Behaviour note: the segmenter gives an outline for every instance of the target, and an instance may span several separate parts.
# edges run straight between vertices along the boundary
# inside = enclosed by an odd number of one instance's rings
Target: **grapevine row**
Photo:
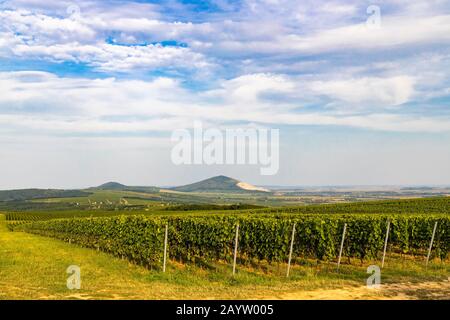
[[[387,222],[392,223],[389,242],[395,249],[405,253],[423,254],[429,243],[434,223],[438,221],[438,227],[433,248],[434,255],[443,259],[447,257],[450,250],[450,217],[446,215],[326,215],[257,216],[218,216],[168,217],[125,216],[85,219],[80,218],[43,221],[22,225],[17,228],[32,233],[52,237],[104,251],[147,266],[158,265],[162,262],[165,224],[169,224],[169,257],[187,261],[191,261],[199,258],[206,260],[227,260],[231,259],[236,225],[240,224],[239,247],[240,260],[286,261],[289,251],[289,244],[293,223],[297,224],[294,245],[294,256],[330,260],[337,256],[344,223],[348,223],[344,255],[349,257],[366,258],[376,258],[383,246]]]

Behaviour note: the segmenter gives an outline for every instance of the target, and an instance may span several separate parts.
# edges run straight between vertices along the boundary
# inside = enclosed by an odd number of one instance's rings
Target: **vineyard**
[[[196,259],[229,261],[233,256],[233,246],[237,224],[239,227],[239,242],[238,253],[240,262],[261,261],[274,262],[287,261],[292,231],[295,222],[295,239],[293,245],[293,256],[326,260],[334,260],[338,254],[344,224],[348,225],[343,255],[360,259],[377,258],[383,247],[387,224],[390,220],[389,244],[391,249],[408,254],[424,254],[429,244],[435,222],[438,223],[433,249],[433,256],[445,259],[450,252],[450,216],[446,214],[410,214],[406,215],[390,214],[358,214],[288,215],[260,214],[262,215],[244,215],[172,216],[119,216],[115,217],[60,219],[36,222],[21,225],[16,228],[32,233],[59,239],[110,253],[137,263],[152,267],[162,265],[165,226],[168,225],[169,258],[185,261],[195,261]]]
[[[291,213],[314,214],[371,214],[369,213],[378,214],[382,213],[397,214],[407,214],[411,213],[418,214],[427,214],[436,213],[441,214],[445,213],[450,214],[450,197],[431,197],[433,198],[411,199],[388,200],[378,201],[368,201],[347,203],[310,205],[299,207],[268,208],[264,209],[254,210],[250,212],[261,213]]]
[[[198,215],[202,216],[210,213],[227,215],[232,214],[254,215],[263,216],[269,214],[284,214],[288,215],[297,214],[405,214],[450,214],[450,197],[435,197],[431,198],[381,201],[371,201],[351,203],[311,205],[292,207],[254,208],[249,205],[183,205],[171,206],[158,211],[130,210],[82,210],[40,211],[11,211],[6,214],[7,221],[38,221],[65,218],[104,217],[123,215],[182,215]]]
[[[124,214],[124,212],[118,211],[90,211],[78,210],[76,211],[67,211],[45,212],[10,212],[6,213],[6,217],[7,221],[14,221],[18,222],[20,221],[24,222],[37,221],[42,221],[54,219],[69,218],[75,218],[73,217],[82,218],[86,217],[88,218],[93,216],[98,217],[115,216]]]

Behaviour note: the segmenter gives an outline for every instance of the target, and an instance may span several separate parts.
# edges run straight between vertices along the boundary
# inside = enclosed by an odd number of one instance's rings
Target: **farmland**
[[[352,287],[365,285],[365,268],[371,264],[380,264],[388,221],[390,226],[386,263],[383,273],[385,281],[393,285],[439,283],[438,287],[445,288],[442,283],[449,275],[450,197],[432,197],[430,198],[374,201],[332,204],[270,207],[240,205],[186,204],[161,205],[157,203],[141,208],[130,202],[108,209],[77,208],[58,210],[44,210],[6,211],[4,216],[2,236],[18,253],[23,249],[25,238],[37,245],[63,247],[66,254],[82,252],[92,258],[91,263],[102,260],[102,268],[109,273],[104,261],[110,260],[114,268],[124,268],[147,276],[130,276],[139,283],[134,288],[150,299],[156,297],[146,289],[150,283],[158,283],[162,296],[165,289],[173,294],[169,298],[186,298],[189,290],[197,286],[209,286],[207,297],[226,298],[253,298],[251,286],[260,288],[266,297],[276,296],[278,292],[284,292],[282,296],[296,293],[296,297],[303,298],[307,291],[319,289],[336,290],[343,287],[350,293]],[[102,298],[137,296],[123,287],[114,289],[110,287],[107,294],[93,297]],[[239,225],[239,242],[237,254],[237,274],[233,276],[231,270],[237,225]],[[294,224],[295,234],[293,243],[291,276],[287,279],[285,275]],[[167,271],[162,273],[165,226],[168,227]],[[336,265],[344,224],[347,229],[343,244],[341,268],[337,273]],[[96,194],[96,202],[114,201],[111,194],[118,191],[102,191]],[[437,227],[430,258],[430,266],[425,266],[428,247],[435,223]],[[63,287],[52,284],[48,288],[55,297],[66,294]],[[359,298],[374,297],[373,292],[360,293]],[[48,203],[64,203],[65,199],[48,199]],[[437,291],[445,296],[450,295],[445,289]],[[381,298],[386,297],[386,292],[374,296]],[[80,263],[85,259],[79,256],[75,260]],[[91,285],[96,286],[96,281],[90,277]],[[388,294],[395,295],[399,293],[394,290]],[[40,254],[32,251],[35,258]]]

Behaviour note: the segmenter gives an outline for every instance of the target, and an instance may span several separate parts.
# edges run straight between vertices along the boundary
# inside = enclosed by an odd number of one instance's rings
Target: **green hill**
[[[124,190],[128,187],[127,186],[116,182],[107,182],[95,188],[95,189],[102,190]]]
[[[269,192],[269,190],[253,186],[253,185],[228,177],[222,175],[214,177],[194,183],[182,186],[172,188],[172,190],[186,192]]]
[[[160,189],[158,187],[150,186],[129,186],[121,184],[117,182],[108,182],[92,189],[99,190],[103,190],[124,191],[131,191],[135,192],[152,193],[159,192]]]
[[[58,198],[81,197],[88,196],[92,193],[78,190],[70,190],[48,189],[21,189],[19,190],[6,190],[0,191],[0,201],[9,201],[28,200],[39,199],[54,198]]]

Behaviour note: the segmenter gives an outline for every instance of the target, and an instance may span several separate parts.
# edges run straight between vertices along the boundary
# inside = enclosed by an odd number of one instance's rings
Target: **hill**
[[[204,180],[194,183],[182,186],[171,188],[171,190],[186,192],[271,192],[268,190],[263,188],[257,187],[247,183],[228,177],[221,175]]]
[[[91,189],[99,190],[103,190],[122,191],[130,191],[135,192],[150,193],[159,192],[160,189],[158,187],[148,186],[129,186],[116,182],[108,182],[96,187]]]
[[[78,190],[69,190],[47,189],[21,189],[19,190],[6,190],[0,191],[0,201],[18,201],[38,199],[55,198],[83,197],[91,194],[91,193]]]
[[[96,189],[103,190],[123,190],[127,188],[127,186],[116,182],[108,182],[96,187]]]

